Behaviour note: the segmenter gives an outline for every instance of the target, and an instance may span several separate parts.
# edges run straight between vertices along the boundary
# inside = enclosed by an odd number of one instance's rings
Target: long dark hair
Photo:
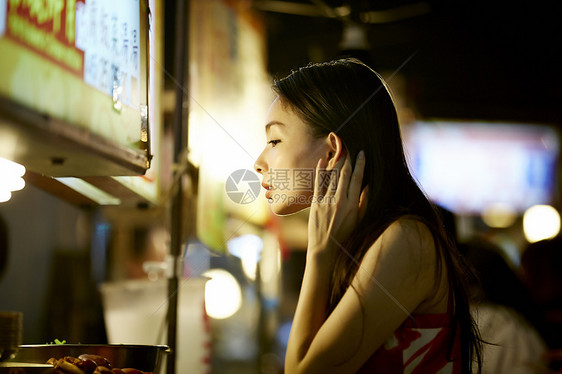
[[[356,59],[342,59],[329,62],[309,65],[292,72],[289,76],[275,81],[273,88],[285,105],[289,105],[301,119],[309,125],[314,136],[321,137],[333,132],[339,136],[354,161],[360,149],[365,151],[366,162],[363,185],[368,185],[368,202],[365,215],[343,246],[346,249],[338,252],[331,283],[330,310],[333,310],[349,286],[365,253],[372,244],[393,221],[405,215],[411,215],[427,225],[433,236],[438,253],[437,259],[442,258],[445,264],[437,260],[437,274],[439,279],[444,264],[448,277],[449,286],[454,291],[455,321],[459,323],[461,333],[463,373],[471,372],[473,358],[480,364],[480,341],[478,331],[470,313],[467,279],[473,279],[472,272],[447,236],[439,214],[421,190],[410,174],[404,154],[401,135],[394,103],[388,87],[380,75]]]

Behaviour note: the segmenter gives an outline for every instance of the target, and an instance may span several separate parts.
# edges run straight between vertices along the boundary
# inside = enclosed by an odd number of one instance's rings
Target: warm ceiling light
[[[3,176],[6,175],[16,178],[17,177],[21,177],[25,174],[26,170],[24,166],[15,162],[0,157],[0,172]]]
[[[22,177],[25,174],[26,170],[24,166],[9,160],[0,157],[0,203],[10,200],[13,191],[18,191],[24,188],[25,182]]]
[[[4,190],[0,190],[0,203],[7,202],[11,197],[11,192],[9,191]]]

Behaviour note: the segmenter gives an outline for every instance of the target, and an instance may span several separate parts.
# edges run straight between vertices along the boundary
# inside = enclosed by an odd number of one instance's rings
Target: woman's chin
[[[294,214],[299,212],[309,207],[309,205],[295,204],[285,204],[278,202],[277,203],[273,202],[269,204],[272,211],[275,215],[282,216],[284,216]]]

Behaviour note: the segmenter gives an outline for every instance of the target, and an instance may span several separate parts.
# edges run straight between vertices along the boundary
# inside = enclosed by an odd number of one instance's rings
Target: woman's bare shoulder
[[[404,283],[409,279],[418,286],[424,286],[424,290],[430,288],[426,285],[433,285],[435,280],[436,248],[431,230],[422,220],[412,216],[404,216],[392,222],[377,239],[366,252],[362,262],[362,267],[374,275],[381,276],[400,277]]]
[[[421,254],[425,255],[435,251],[434,237],[429,227],[425,224],[421,218],[414,216],[403,216],[392,222],[383,232],[373,245],[375,248],[377,245],[377,241],[380,246],[389,245],[404,254],[411,251],[416,252],[410,254]]]
[[[377,305],[384,302],[390,296],[394,304],[403,306],[402,311],[406,310],[410,313],[417,312],[420,305],[433,296],[436,279],[436,249],[430,227],[416,217],[406,216],[393,221],[383,232],[367,251],[352,285],[359,291],[360,296],[368,309],[378,310]]]

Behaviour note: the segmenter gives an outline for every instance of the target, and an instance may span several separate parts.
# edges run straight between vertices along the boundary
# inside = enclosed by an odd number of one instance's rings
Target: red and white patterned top
[[[461,373],[461,355],[460,332],[458,325],[454,324],[450,297],[447,313],[437,314],[412,314],[377,351],[369,359],[357,373],[363,374],[370,373],[393,373],[432,374],[436,373],[445,374],[456,374]]]

